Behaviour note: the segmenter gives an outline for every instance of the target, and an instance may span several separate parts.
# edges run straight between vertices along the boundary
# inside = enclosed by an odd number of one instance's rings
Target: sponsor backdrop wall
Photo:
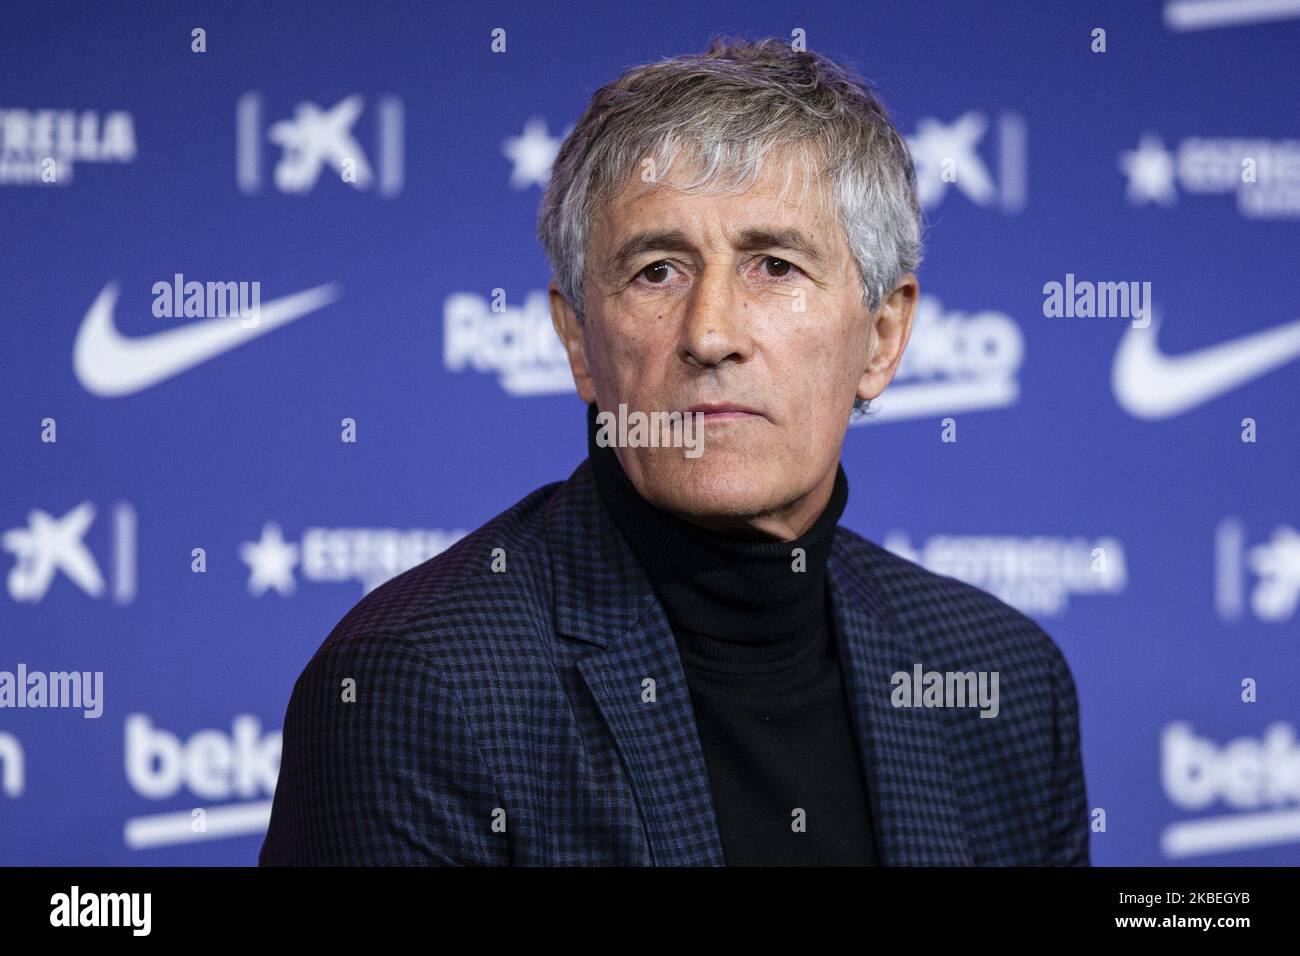
[[[3,488],[0,511],[0,862],[8,864],[253,864],[275,789],[283,711],[295,678],[337,620],[371,587],[440,551],[541,484],[566,478],[585,456],[584,419],[545,306],[549,268],[533,232],[537,204],[557,147],[595,89],[631,64],[703,49],[714,32],[783,36],[852,63],[877,84],[913,148],[929,227],[921,306],[906,363],[870,422],[849,428],[842,453],[851,491],[843,524],[928,566],[987,588],[1037,619],[1063,648],[1078,683],[1096,864],[1292,864],[1300,862],[1300,505],[1297,501],[1300,204],[1299,3],[1222,2],[790,4],[748,0],[714,4],[241,4],[9,4],[0,36],[0,255]],[[214,299],[243,291],[250,318],[211,316]]]

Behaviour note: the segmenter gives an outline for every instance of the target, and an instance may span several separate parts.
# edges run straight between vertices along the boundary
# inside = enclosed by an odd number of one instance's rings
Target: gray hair
[[[663,179],[680,154],[700,172],[681,187],[686,191],[723,192],[744,190],[759,176],[766,152],[790,146],[804,173],[804,190],[813,181],[822,196],[827,182],[862,281],[864,305],[874,314],[902,274],[915,270],[920,263],[922,218],[912,162],[904,140],[869,84],[854,72],[817,53],[796,50],[776,37],[756,42],[716,36],[707,51],[635,67],[597,91],[557,155],[539,213],[538,234],[548,256],[559,291],[574,308],[579,323],[584,321],[586,260],[593,216],[601,205],[615,198],[648,159],[656,179]],[[860,413],[867,403],[855,398],[854,409]],[[787,189],[793,172],[793,161],[786,175]]]

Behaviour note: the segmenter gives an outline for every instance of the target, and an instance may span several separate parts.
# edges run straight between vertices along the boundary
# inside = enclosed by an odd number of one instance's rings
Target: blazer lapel
[[[905,634],[892,625],[867,576],[868,553],[852,546],[846,534],[837,532],[828,569],[839,647],[849,683],[853,721],[862,753],[878,850],[885,865],[969,865],[973,862],[948,768],[947,740],[942,711],[923,708],[894,708],[891,702],[891,675],[900,671],[911,674],[915,662],[925,663]]]
[[[642,617],[616,642],[579,660],[578,667],[612,733],[634,789],[655,865],[721,865],[723,861],[707,773],[683,670],[669,623],[657,602],[652,602]],[[653,700],[649,699],[648,681],[653,681]]]
[[[577,668],[610,732],[634,792],[654,865],[723,865],[723,857],[705,764],[685,677],[671,627],[643,570],[599,503],[589,463],[584,461],[549,506],[547,517],[555,600],[555,625],[557,632],[591,646],[577,660]]]

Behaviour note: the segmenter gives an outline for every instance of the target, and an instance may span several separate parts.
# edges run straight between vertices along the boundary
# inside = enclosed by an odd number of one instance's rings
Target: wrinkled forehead
[[[760,147],[707,150],[691,143],[676,145],[670,142],[644,152],[624,172],[621,181],[600,191],[592,220],[592,233],[610,241],[649,208],[670,208],[674,196],[711,196],[744,198],[754,213],[773,222],[797,223],[809,231],[833,231],[840,225],[818,149],[808,144],[781,144],[764,149]]]

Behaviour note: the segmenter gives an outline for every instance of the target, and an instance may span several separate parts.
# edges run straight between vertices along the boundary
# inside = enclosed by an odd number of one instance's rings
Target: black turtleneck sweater
[[[863,769],[836,645],[826,569],[835,529],[847,500],[847,478],[839,466],[832,495],[822,514],[802,536],[790,541],[748,539],[695,526],[645,501],[625,473],[613,448],[596,444],[596,406],[588,407],[588,447],[597,489],[603,504],[645,570],[672,627],[681,656],[704,755],[724,857],[727,865],[873,865],[877,863]],[[805,549],[806,570],[794,571],[795,548]]]

